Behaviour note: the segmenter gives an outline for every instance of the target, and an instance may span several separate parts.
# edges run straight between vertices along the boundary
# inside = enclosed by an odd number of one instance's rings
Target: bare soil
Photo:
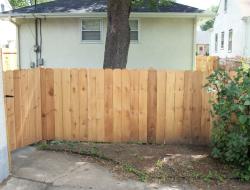
[[[83,158],[88,161],[97,163],[113,171],[119,178],[134,179],[146,182],[151,182],[161,184],[172,184],[185,183],[196,186],[199,189],[213,189],[228,190],[233,189],[246,190],[250,190],[250,183],[244,183],[235,178],[234,179],[235,168],[228,166],[213,159],[209,155],[210,151],[208,147],[183,146],[169,145],[153,145],[131,144],[111,144],[89,143],[77,142],[55,141],[50,142],[44,142],[38,145],[39,149],[54,151],[64,151],[83,155]]]

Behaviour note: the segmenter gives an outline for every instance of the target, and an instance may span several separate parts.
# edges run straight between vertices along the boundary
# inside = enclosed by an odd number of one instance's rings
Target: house
[[[3,75],[2,66],[0,63],[0,183],[8,177],[9,173],[9,166],[8,149],[7,140],[6,123],[5,110],[4,101],[3,82]]]
[[[213,30],[211,38],[211,55],[218,56],[221,58],[225,58],[244,57],[250,57],[250,0],[221,0],[219,7],[218,14],[215,21]]]
[[[0,48],[8,48],[10,47],[15,48],[16,42],[16,29],[15,25],[8,21],[1,21],[0,19]],[[8,0],[0,0],[0,13],[2,12],[11,10],[12,8]]]
[[[196,54],[199,55],[204,56],[209,55],[209,48],[210,40],[211,36],[210,38],[211,32],[209,31],[199,31],[197,32],[196,43]]]
[[[0,15],[1,19],[10,19],[18,25],[19,43],[19,62],[22,68],[28,68],[31,66],[43,65],[46,67],[77,67],[98,68],[102,67],[105,47],[105,39],[107,24],[107,15],[106,11],[107,7],[107,0],[58,0],[50,2],[44,3],[7,12]],[[197,18],[208,16],[200,10],[196,8],[176,3],[166,6],[160,6],[156,9],[149,8],[145,4],[139,7],[133,8],[130,19],[131,35],[131,42],[128,60],[128,68],[162,68],[188,70],[193,68],[195,58],[196,28]]]

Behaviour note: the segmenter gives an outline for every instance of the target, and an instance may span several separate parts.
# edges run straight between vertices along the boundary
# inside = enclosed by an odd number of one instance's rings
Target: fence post
[[[6,121],[4,105],[4,101],[3,82],[3,75],[1,57],[1,51],[0,54],[0,183],[9,176],[9,164],[8,145],[7,134],[6,125]]]

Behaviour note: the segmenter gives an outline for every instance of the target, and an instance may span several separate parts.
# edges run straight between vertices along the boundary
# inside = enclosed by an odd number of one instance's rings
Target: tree
[[[120,69],[126,68],[130,41],[130,34],[129,19],[132,7],[139,6],[144,3],[153,9],[157,9],[161,4],[166,6],[174,0],[146,0],[148,1],[142,0],[108,0],[108,7],[107,11],[108,21],[106,41],[104,60],[103,68],[109,68],[113,69],[118,68],[122,68]]]
[[[19,8],[27,6],[33,5],[35,4],[35,0],[9,0],[9,1],[13,8]],[[37,0],[38,5],[40,3],[47,2],[50,0]]]
[[[202,31],[206,31],[212,28],[213,28],[214,23],[215,21],[215,17],[211,19],[205,21],[205,23],[203,23],[200,27]],[[209,13],[211,13],[216,14],[218,10],[218,6],[214,6],[210,7],[207,11]]]
[[[175,0],[107,0],[108,3],[107,8],[107,13],[108,21],[106,41],[103,68],[109,68],[113,69],[118,68],[122,68],[120,69],[126,68],[130,41],[130,34],[129,19],[132,8],[144,4],[149,7],[157,10],[158,7],[163,5],[167,6]],[[26,6],[34,4],[34,0],[10,0],[10,2],[14,8]],[[48,1],[49,0],[37,0],[37,3]]]

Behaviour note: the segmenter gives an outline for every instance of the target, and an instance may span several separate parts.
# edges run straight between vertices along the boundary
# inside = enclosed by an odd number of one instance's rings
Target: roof
[[[241,13],[243,17],[250,17],[250,0],[239,0],[240,5]]]
[[[6,14],[22,14],[43,13],[47,13],[45,14],[52,13],[90,13],[94,12],[95,13],[106,12],[107,8],[107,0],[56,0],[50,2],[38,4],[36,9],[35,11],[35,6],[31,6],[17,9],[7,12],[3,13]],[[143,5],[132,9],[132,12],[145,13],[149,12],[164,13],[199,13],[203,12],[203,10],[185,5],[176,3],[174,2],[169,5],[165,5],[165,6],[162,5],[155,9],[150,8],[145,1]]]

